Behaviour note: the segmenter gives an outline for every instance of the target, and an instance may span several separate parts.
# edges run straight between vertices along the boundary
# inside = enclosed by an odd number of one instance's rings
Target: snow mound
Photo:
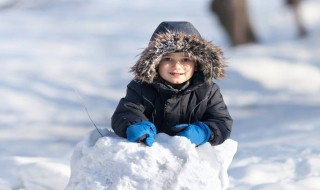
[[[129,143],[126,139],[119,137],[107,129],[101,130],[104,136],[102,138],[97,131],[92,131],[76,146],[71,159],[71,175],[66,190],[89,189],[101,190],[104,189],[124,189],[128,190],[135,189],[143,190],[182,189],[211,189],[219,190],[226,189],[229,185],[229,180],[227,170],[232,160],[237,148],[237,142],[230,139],[225,141],[222,145],[216,146],[212,146],[208,143],[202,146],[196,148],[189,140],[183,137],[172,137],[162,133],[158,134],[152,147],[148,147],[143,144],[137,143]]]

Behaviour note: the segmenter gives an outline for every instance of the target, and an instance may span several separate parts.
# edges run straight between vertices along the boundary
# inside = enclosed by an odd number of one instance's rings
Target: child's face
[[[188,54],[177,52],[179,53],[171,53],[163,55],[163,56],[159,64],[158,70],[159,74],[163,79],[172,84],[181,84],[187,81],[193,76],[195,69],[195,64],[194,60],[187,55]]]

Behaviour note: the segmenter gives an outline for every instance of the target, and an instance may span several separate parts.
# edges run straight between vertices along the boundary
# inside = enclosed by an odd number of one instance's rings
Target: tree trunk
[[[299,14],[300,12],[299,13],[300,0],[287,0],[286,2],[292,9],[295,19],[296,24],[298,29],[299,37],[305,37],[307,34],[307,32],[304,25],[301,15]]]
[[[238,45],[247,43],[256,42],[256,38],[251,26],[248,15],[247,11],[247,7],[246,0],[213,0],[211,4],[211,10],[217,15],[220,22],[226,31],[228,35],[233,46],[237,46]]]

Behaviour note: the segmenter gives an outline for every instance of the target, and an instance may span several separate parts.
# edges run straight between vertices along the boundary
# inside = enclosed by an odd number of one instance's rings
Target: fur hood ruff
[[[136,80],[143,82],[150,83],[154,82],[158,75],[157,68],[161,59],[164,54],[178,52],[185,52],[196,61],[197,68],[203,75],[206,82],[212,81],[214,79],[220,79],[224,77],[225,73],[224,67],[226,67],[224,60],[223,53],[220,48],[198,36],[194,35],[187,35],[180,32],[176,32],[168,31],[168,32],[159,34],[150,42],[148,47],[141,53],[140,57],[130,71],[134,74]]]

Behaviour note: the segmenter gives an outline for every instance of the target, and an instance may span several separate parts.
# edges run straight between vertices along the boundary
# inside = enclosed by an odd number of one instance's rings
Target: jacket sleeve
[[[206,123],[208,125],[212,132],[212,138],[210,138],[209,142],[213,145],[217,145],[222,143],[228,138],[229,138],[231,133],[233,121],[229,113],[226,105],[223,99],[223,97],[217,84],[214,83],[212,87],[211,91],[209,95],[207,108],[203,117],[202,122]]]
[[[135,123],[139,122],[143,120],[148,120],[148,118],[144,115],[144,111],[145,109],[142,103],[141,85],[137,82],[136,81],[132,81],[128,84],[127,89],[126,96],[120,100],[120,101],[111,119],[111,122],[112,128],[116,134],[122,137],[126,138],[126,131],[129,126]]]

